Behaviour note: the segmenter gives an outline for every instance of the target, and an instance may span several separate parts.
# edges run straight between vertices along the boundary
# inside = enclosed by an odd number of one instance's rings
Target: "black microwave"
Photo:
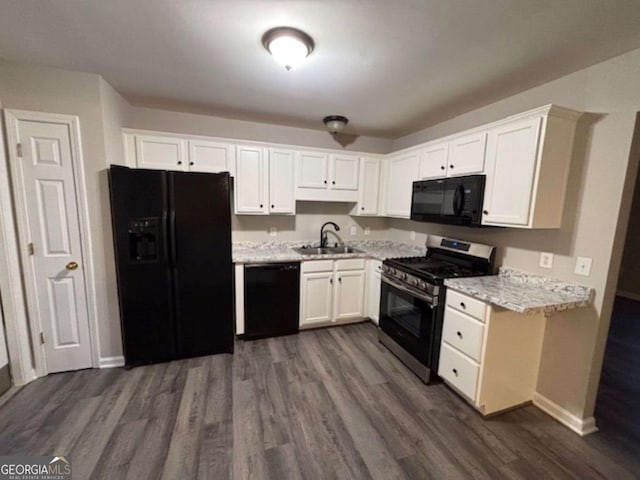
[[[470,175],[472,176],[453,177],[444,179],[419,181],[413,182],[411,209],[410,219],[418,221],[436,223],[476,226],[481,224],[485,182],[485,175]]]

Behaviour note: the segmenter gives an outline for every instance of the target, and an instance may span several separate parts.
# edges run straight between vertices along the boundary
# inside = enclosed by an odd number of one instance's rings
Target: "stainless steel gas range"
[[[424,382],[428,384],[437,378],[437,372],[444,311],[444,279],[450,278],[489,275],[493,273],[495,247],[429,235],[426,242],[427,252],[424,257],[410,257],[390,259],[383,261],[379,325],[379,340],[414,372]]]

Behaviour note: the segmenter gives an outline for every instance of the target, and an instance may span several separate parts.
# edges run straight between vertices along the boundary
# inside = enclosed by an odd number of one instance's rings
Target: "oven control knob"
[[[421,289],[426,290],[427,288],[427,284],[423,281],[422,280],[419,284],[419,286]]]
[[[420,282],[419,281],[418,279],[414,279],[412,283],[413,283],[414,286],[418,286]]]
[[[400,274],[399,276],[402,280],[406,280],[407,278],[407,274],[405,273]]]

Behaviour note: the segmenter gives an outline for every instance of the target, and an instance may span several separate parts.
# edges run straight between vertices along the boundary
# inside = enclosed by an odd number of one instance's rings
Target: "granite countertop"
[[[506,267],[500,267],[499,275],[445,280],[445,285],[451,289],[491,304],[523,314],[530,314],[542,312],[548,314],[574,308],[587,307],[592,301],[594,290],[589,287],[573,284],[526,272]]]
[[[234,263],[271,263],[291,261],[355,258],[372,258],[380,260],[398,257],[421,256],[426,255],[426,248],[422,247],[384,240],[345,241],[345,244],[362,251],[361,253],[314,255],[304,255],[296,252],[292,249],[316,243],[310,241],[282,242],[234,242],[232,255]]]

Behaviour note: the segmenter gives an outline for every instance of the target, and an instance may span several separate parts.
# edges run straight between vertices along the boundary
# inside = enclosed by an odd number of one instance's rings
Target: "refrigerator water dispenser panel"
[[[133,262],[151,262],[158,261],[158,238],[159,232],[158,228],[159,222],[159,218],[138,218],[130,221],[128,226],[129,242],[129,259]]]

